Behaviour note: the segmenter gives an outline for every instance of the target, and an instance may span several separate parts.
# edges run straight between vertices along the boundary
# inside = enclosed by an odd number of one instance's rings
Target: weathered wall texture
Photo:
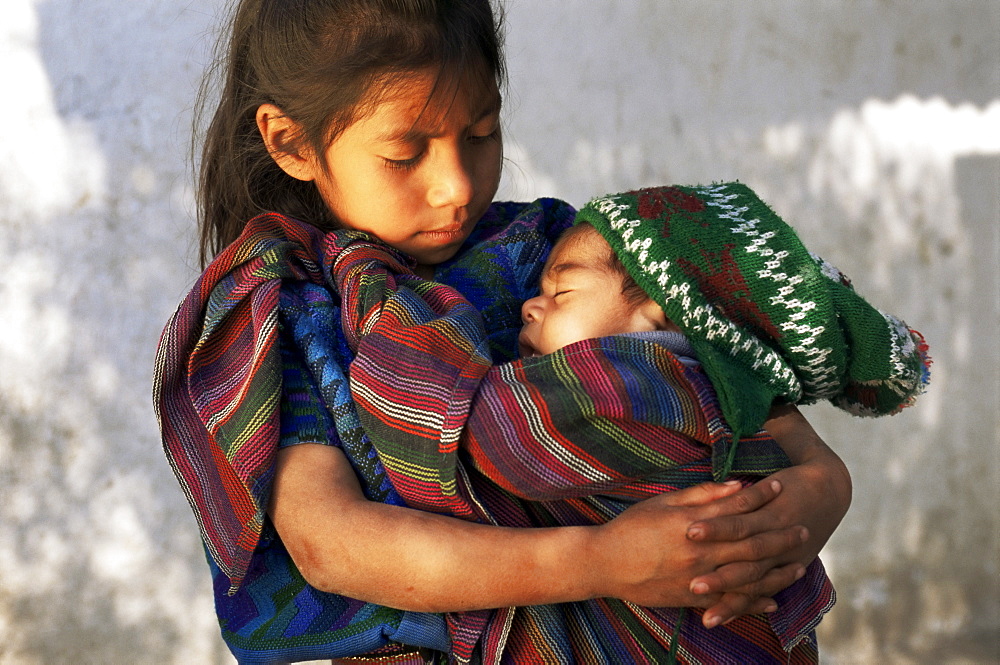
[[[511,89],[508,96],[508,169],[505,196],[557,195],[579,205],[592,195],[641,185],[739,179],[754,187],[799,229],[807,244],[845,270],[873,303],[906,319],[928,337],[935,360],[933,386],[915,408],[887,421],[861,421],[819,405],[806,413],[852,468],[856,488],[853,509],[824,554],[841,599],[821,628],[826,663],[1000,663],[1000,556],[998,452],[1000,271],[1000,5],[989,0],[874,0],[814,2],[507,0]],[[104,2],[5,0],[0,30],[0,88],[5,99],[0,130],[0,348],[0,663],[231,662],[215,634],[208,583],[193,520],[162,456],[148,396],[153,348],[161,326],[195,276],[188,148],[189,111],[220,3]]]

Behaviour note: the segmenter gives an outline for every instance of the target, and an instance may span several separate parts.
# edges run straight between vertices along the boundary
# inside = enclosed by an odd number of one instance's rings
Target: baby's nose
[[[522,324],[526,324],[537,321],[541,318],[541,312],[540,297],[537,297],[529,299],[523,303],[521,313]]]

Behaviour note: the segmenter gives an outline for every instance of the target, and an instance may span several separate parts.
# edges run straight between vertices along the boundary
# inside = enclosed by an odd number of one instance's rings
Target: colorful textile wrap
[[[522,527],[602,523],[638,499],[709,479],[713,473],[712,446],[730,437],[707,379],[656,342],[626,337],[586,340],[549,357],[514,363],[521,302],[535,294],[543,263],[557,235],[571,223],[573,210],[561,202],[543,200],[530,204],[494,204],[455,259],[439,266],[434,278],[459,290],[474,308],[433,286],[400,280],[421,301],[426,287],[444,318],[456,321],[438,329],[472,359],[464,363],[449,354],[447,362],[462,370],[490,366],[468,409],[482,418],[465,424],[473,454],[435,442],[413,450],[431,452],[409,471],[404,464],[408,450],[380,450],[389,437],[368,438],[349,389],[347,371],[354,357],[340,321],[346,313],[330,271],[346,239],[274,213],[255,218],[236,242],[216,258],[169,321],[158,347],[154,396],[165,452],[196,516],[206,546],[223,637],[240,663],[277,663],[367,654],[397,643],[432,649],[458,662],[661,662],[677,625],[677,610],[638,607],[612,599],[443,615],[402,612],[316,590],[304,581],[265,517],[278,445],[321,443],[340,447],[352,464],[369,499],[390,503],[407,503],[483,521]],[[760,662],[815,662],[810,630],[833,602],[833,591],[817,560],[802,580],[778,595],[779,611],[767,617],[748,617],[706,633],[695,617],[681,625],[679,659],[692,663],[732,662],[732,647]],[[604,451],[581,434],[597,422],[621,429],[637,441],[644,433],[627,429],[649,419],[675,434],[654,453],[629,441]],[[770,438],[760,433],[745,439],[735,466],[749,481],[786,463]],[[568,395],[567,384],[575,384],[575,399],[592,400],[576,433],[561,439],[555,421],[576,418],[576,410],[535,398],[536,394]],[[389,269],[374,294],[345,296],[349,312],[383,312],[377,301],[396,292]],[[377,342],[377,321],[371,316],[351,343]],[[362,278],[371,271],[346,253],[341,265]],[[485,332],[486,343],[462,341],[467,331]],[[481,322],[463,323],[474,310],[482,314]],[[407,306],[391,310],[406,324]],[[540,462],[524,462],[517,456],[537,456]],[[392,267],[405,273],[405,260]]]
[[[481,314],[455,288],[415,276],[406,257],[363,232],[343,231],[329,234],[333,278],[341,297],[341,323],[355,356],[350,368],[350,383],[359,417],[395,488],[410,506],[477,520],[491,519],[471,497],[479,489],[461,480],[460,439],[476,469],[517,497],[541,502],[598,494],[624,499],[649,496],[710,480],[711,450],[727,443],[730,434],[721,418],[712,386],[703,373],[685,366],[670,349],[643,336],[586,340],[540,358],[528,358],[493,366]],[[787,458],[765,434],[749,437],[735,472],[760,478],[789,465]]]
[[[505,526],[581,525],[605,522],[636,501],[711,480],[715,449],[731,439],[707,376],[684,363],[666,346],[642,337],[623,336],[581,341],[547,356],[491,366],[484,326],[478,311],[453,288],[413,276],[406,257],[360,232],[340,232],[335,243],[340,254],[333,260],[333,275],[342,299],[342,327],[356,355],[350,369],[351,388],[360,419],[396,488],[410,506]],[[676,608],[639,608],[620,601],[608,600],[572,604],[586,609],[589,619],[560,617],[549,608],[519,608],[448,616],[457,661],[549,662],[553,653],[562,653],[554,662],[666,662],[680,613]],[[775,624],[762,617],[734,622],[730,627],[708,631],[697,621],[688,621],[676,635],[684,662],[722,662],[757,652],[757,662],[785,662],[794,653],[815,653],[802,642],[833,602],[832,590],[817,563],[805,584],[792,589]],[[788,465],[788,460],[770,437],[761,432],[743,439],[734,470],[749,483]],[[582,630],[598,637],[598,646],[588,646],[570,638]],[[752,639],[744,631],[756,621]]]
[[[754,432],[762,425],[774,400],[805,405],[823,399],[857,416],[890,415],[911,404],[928,383],[930,362],[923,337],[896,317],[878,311],[856,293],[848,279],[837,269],[805,249],[795,232],[747,187],[737,182],[701,187],[653,187],[594,199],[577,214],[576,223],[589,222],[606,238],[630,274],[688,338],[716,388],[725,418],[736,432]]]
[[[166,455],[195,513],[208,556],[220,625],[225,640],[240,664],[277,663],[363,654],[395,641],[445,652],[450,647],[445,624],[441,615],[404,612],[316,590],[307,584],[265,520],[282,420],[284,358],[280,335],[286,289],[291,285],[317,288],[312,308],[321,312],[333,304],[322,267],[324,234],[312,227],[273,213],[252,219],[239,239],[214,260],[167,323],[156,354],[154,400]],[[322,440],[337,440],[356,467],[367,472],[364,483],[372,498],[401,504],[365,448],[370,446],[348,414],[322,426]],[[331,376],[326,394],[332,411],[337,400],[336,379]],[[343,401],[350,403],[345,375]]]
[[[243,234],[211,263],[165,327],[157,352],[153,396],[166,455],[195,514],[206,549],[222,636],[240,663],[278,663],[366,654],[397,642],[447,653],[451,647],[443,615],[399,611],[319,591],[306,583],[265,517],[278,446],[306,442],[339,446],[348,457],[369,499],[402,505],[357,418],[346,379],[351,355],[339,325],[339,301],[324,269],[324,234],[309,225],[274,213],[249,221]],[[531,293],[551,244],[571,222],[574,210],[563,202],[545,199],[530,203],[498,203],[491,206],[457,256],[439,267],[439,274],[468,291],[489,321],[490,348],[498,361],[515,356],[520,305]]]

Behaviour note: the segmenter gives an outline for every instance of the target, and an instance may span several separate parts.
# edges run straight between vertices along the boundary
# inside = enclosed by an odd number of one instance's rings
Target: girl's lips
[[[426,237],[435,241],[449,244],[458,241],[464,241],[472,229],[469,220],[456,220],[454,225],[442,229],[423,232]]]
[[[450,248],[458,248],[465,241],[469,234],[469,232],[463,229],[456,229],[447,231],[427,231],[422,234],[422,240],[425,247],[444,250]]]
[[[465,234],[460,230],[444,232],[444,231],[427,232],[425,236],[433,242],[448,245],[465,240]]]

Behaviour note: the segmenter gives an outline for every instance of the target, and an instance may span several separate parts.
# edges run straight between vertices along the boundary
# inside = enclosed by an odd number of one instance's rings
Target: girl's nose
[[[541,302],[541,296],[537,296],[529,299],[523,303],[521,312],[522,324],[526,324],[539,321],[541,320],[543,308]]]
[[[433,207],[455,206],[459,208],[467,206],[472,200],[474,191],[473,178],[461,154],[457,152],[449,155],[442,155],[434,171],[428,192],[428,202]]]

